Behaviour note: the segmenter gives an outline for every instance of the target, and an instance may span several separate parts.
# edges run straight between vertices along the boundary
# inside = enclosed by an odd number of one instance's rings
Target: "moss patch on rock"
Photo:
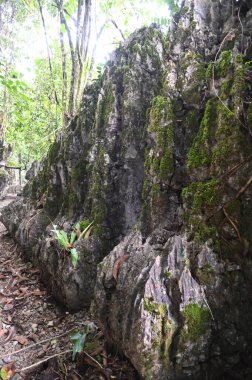
[[[216,100],[213,98],[207,101],[204,116],[200,125],[199,131],[188,154],[187,165],[189,169],[195,169],[201,166],[209,165],[211,161],[211,152],[209,143],[211,139],[215,125],[216,113]]]
[[[181,334],[180,338],[182,344],[188,342],[188,341],[193,342],[197,341],[198,338],[204,334],[205,334],[211,325],[211,317],[210,313],[208,309],[199,305],[195,303],[193,303],[185,306],[182,312],[184,319],[184,327]]]

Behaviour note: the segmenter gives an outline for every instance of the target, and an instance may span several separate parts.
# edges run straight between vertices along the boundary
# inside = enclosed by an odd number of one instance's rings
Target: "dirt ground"
[[[121,359],[115,354],[111,354],[107,349],[102,332],[98,329],[96,321],[84,311],[71,314],[61,306],[57,304],[40,281],[39,270],[30,263],[24,260],[22,252],[1,223],[0,226],[0,366],[2,379],[12,379],[61,380],[70,379],[74,380],[83,379],[95,380],[102,379],[136,380],[137,376],[131,365],[125,360]],[[82,353],[77,353],[73,361],[73,349],[79,350],[71,337],[76,333],[81,336],[88,331]],[[0,208],[7,204],[8,200],[0,201]]]

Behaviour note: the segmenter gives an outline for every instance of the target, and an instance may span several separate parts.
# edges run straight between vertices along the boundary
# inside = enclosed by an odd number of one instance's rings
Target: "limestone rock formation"
[[[152,100],[159,92],[162,85],[164,53],[164,39],[159,29],[154,27],[144,29],[132,35],[126,43],[113,54],[103,76],[89,87],[84,95],[79,115],[71,122],[64,136],[60,135],[50,149],[47,157],[40,164],[34,164],[27,176],[29,181],[24,191],[24,198],[9,206],[2,214],[3,222],[23,247],[29,258],[41,266],[42,278],[50,287],[54,295],[69,307],[75,309],[85,306],[89,306],[92,299],[96,275],[96,266],[121,238],[127,234],[136,223],[141,210],[142,187],[143,183],[147,111],[151,105]],[[95,221],[91,238],[78,243],[76,248],[80,254],[76,270],[72,267],[69,257],[62,253],[51,232],[53,224],[70,232],[77,221],[84,225],[88,221]]]
[[[72,309],[91,305],[100,322],[109,343],[129,358],[143,379],[249,379],[252,375],[252,331],[251,327],[252,303],[250,295],[252,270],[252,197],[252,162],[251,158],[252,136],[252,45],[251,38],[252,2],[248,0],[185,0],[175,17],[167,37],[155,26],[137,31],[113,54],[102,77],[85,91],[80,112],[63,135],[58,137],[43,162],[29,173],[30,180],[22,199],[6,208],[2,213],[1,219],[20,244],[25,248],[28,256],[40,266],[43,278],[50,286],[54,295]],[[71,264],[69,257],[60,250],[51,233],[52,222],[70,233],[76,221],[94,222],[91,236],[74,244],[80,256],[75,270]]]

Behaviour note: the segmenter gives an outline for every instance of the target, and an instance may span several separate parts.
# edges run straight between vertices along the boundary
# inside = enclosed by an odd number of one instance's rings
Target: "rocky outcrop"
[[[249,325],[252,304],[248,299],[251,274],[251,226],[249,220],[251,213],[251,98],[251,45],[250,26],[252,11],[250,2],[188,1],[183,6],[169,37],[163,92],[152,100],[147,130],[151,141],[146,149],[142,215],[139,231],[128,236],[105,258],[98,274],[95,302],[93,308],[101,319],[109,341],[129,357],[144,379],[204,379],[241,379],[251,376],[250,351],[252,334]]]
[[[250,324],[252,313],[250,297],[252,262],[252,226],[251,131],[252,125],[251,88],[252,84],[251,1],[187,0],[182,2],[181,10],[175,16],[167,38],[155,27],[145,28],[135,33],[114,53],[102,77],[86,90],[79,115],[73,121],[64,135],[59,137],[51,148],[47,157],[34,172],[26,189],[24,199],[6,208],[1,218],[32,259],[40,265],[43,279],[51,286],[54,295],[73,309],[89,305],[94,298],[92,309],[100,321],[108,342],[131,360],[143,379],[243,379],[252,377],[251,353],[252,335]],[[93,220],[91,237],[74,243],[80,257],[75,270],[71,264],[69,257],[59,249],[50,231],[52,227],[51,221],[69,233],[78,220],[85,226]]]
[[[162,83],[164,62],[164,38],[158,28],[145,28],[134,34],[112,56],[102,77],[90,86],[85,92],[79,114],[71,123],[63,136],[59,135],[50,149],[47,157],[39,164],[34,164],[27,176],[29,182],[24,190],[24,198],[9,206],[2,214],[3,222],[25,250],[27,256],[40,266],[42,278],[49,286],[56,297],[72,309],[89,306],[92,299],[96,276],[96,266],[121,238],[127,234],[136,223],[141,210],[142,187],[143,183],[147,112],[153,98],[159,93]],[[69,258],[56,243],[52,233],[53,224],[69,233],[77,222],[84,226],[93,221],[92,237],[75,244],[80,257],[75,271]]]

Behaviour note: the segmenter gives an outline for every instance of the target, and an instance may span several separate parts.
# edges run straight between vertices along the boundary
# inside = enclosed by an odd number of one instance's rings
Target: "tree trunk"
[[[43,10],[41,2],[41,0],[37,0],[39,7],[40,14],[42,22],[44,33],[46,45],[47,51],[48,60],[50,72],[52,83],[54,91],[55,101],[58,106],[59,104],[57,93],[53,76],[52,64],[50,51],[49,46],[47,33],[44,16],[43,14]]]

